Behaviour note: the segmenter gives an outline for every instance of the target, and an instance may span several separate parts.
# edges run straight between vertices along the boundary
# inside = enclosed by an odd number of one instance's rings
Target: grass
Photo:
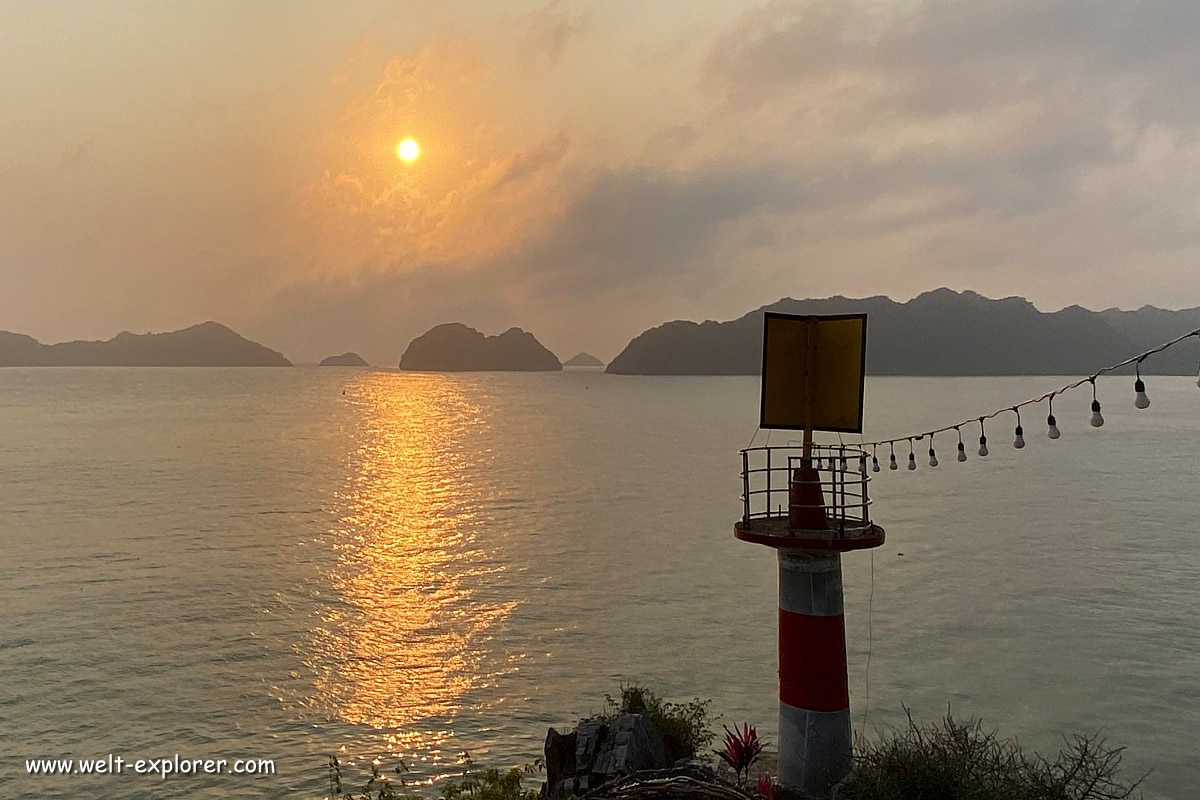
[[[838,800],[1036,800],[1123,800],[1136,796],[1140,780],[1129,784],[1119,776],[1123,748],[1110,747],[1099,736],[1071,736],[1054,759],[1025,752],[1014,739],[1000,737],[995,731],[986,730],[978,720],[960,721],[949,714],[938,723],[922,726],[915,723],[907,709],[908,727],[883,733],[873,741],[859,741],[852,778],[837,794]]]
[[[1004,738],[975,720],[962,721],[949,714],[937,723],[919,725],[906,708],[907,727],[882,732],[874,739],[857,742],[852,776],[836,788],[833,797],[812,800],[1057,800],[1127,800],[1138,796],[1139,781],[1127,782],[1120,773],[1123,748],[1109,746],[1101,737],[1077,735],[1067,738],[1060,752],[1052,759],[1024,751],[1014,739]],[[609,723],[626,713],[647,715],[663,735],[668,757],[673,761],[703,757],[714,738],[708,700],[670,703],[642,685],[622,685],[619,697],[606,696],[604,709],[596,718]],[[463,775],[440,786],[440,800],[537,800],[539,792],[526,786],[526,780],[542,769],[540,760],[524,768],[477,770],[465,753]],[[331,755],[329,762],[330,797],[354,800],[416,800],[419,796],[405,780],[404,764],[395,768],[395,777],[381,774],[378,763],[373,765],[370,779],[358,793],[343,793],[340,763]],[[766,778],[757,786],[757,794],[775,800],[787,795]],[[636,790],[625,789],[625,796],[636,797]]]

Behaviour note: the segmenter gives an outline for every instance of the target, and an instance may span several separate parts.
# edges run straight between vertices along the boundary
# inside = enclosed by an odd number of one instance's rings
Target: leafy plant
[[[407,789],[403,776],[409,769],[402,760],[394,769],[399,785],[399,790],[391,779],[380,773],[380,762],[377,760],[371,763],[371,776],[358,795],[358,800],[410,800],[413,796]],[[343,790],[343,780],[340,762],[336,756],[330,755],[328,759],[328,775],[331,798],[354,797],[353,795],[346,795]]]
[[[523,767],[515,767],[508,770],[488,769],[481,772],[472,771],[473,763],[468,753],[463,753],[464,768],[462,778],[445,784],[442,788],[441,795],[444,800],[537,800],[539,793],[535,790],[523,788],[522,782],[525,777],[540,772],[543,767],[541,759]]]
[[[766,774],[760,774],[757,779],[756,784],[756,791],[759,796],[765,800],[775,800],[780,793],[779,787],[772,778],[772,777]]]
[[[748,778],[749,770],[758,759],[761,754],[763,746],[757,735],[756,728],[744,722],[741,729],[735,728],[731,731],[728,726],[724,726],[725,736],[723,749],[713,752],[734,771],[739,783]]]
[[[606,694],[604,710],[598,715],[601,722],[610,723],[623,714],[639,714],[647,716],[663,736],[667,756],[671,764],[681,759],[693,759],[703,752],[714,739],[714,735],[710,728],[710,701],[697,698],[685,703],[674,703],[664,700],[651,690],[638,684],[621,684],[619,699]]]

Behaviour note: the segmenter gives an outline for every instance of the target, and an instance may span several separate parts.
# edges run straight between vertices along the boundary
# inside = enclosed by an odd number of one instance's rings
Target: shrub
[[[523,778],[543,769],[540,759],[525,767],[506,770],[491,769],[476,771],[468,753],[463,753],[463,771],[461,779],[449,781],[442,786],[440,794],[443,800],[538,800],[538,791],[522,788]],[[330,798],[346,797],[352,800],[420,800],[421,796],[412,791],[403,778],[408,768],[402,761],[395,768],[396,780],[382,775],[378,760],[371,764],[371,776],[357,795],[344,793],[341,765],[335,755],[328,758]]]
[[[662,734],[668,759],[673,763],[680,759],[694,759],[700,757],[715,737],[710,727],[709,708],[711,701],[696,698],[688,702],[676,704],[664,700],[648,688],[635,684],[621,684],[619,700],[610,695],[605,695],[605,708],[598,716],[601,721],[609,724],[622,714],[639,714],[647,716]]]
[[[492,768],[481,772],[471,772],[471,761],[467,759],[462,779],[446,783],[441,790],[441,795],[444,800],[538,800],[539,792],[531,789],[523,789],[522,784],[523,778],[539,770],[541,764],[528,765],[523,768],[515,767],[504,771]]]
[[[1123,748],[1108,747],[1100,737],[1075,736],[1070,738],[1054,760],[1024,752],[1014,740],[1001,738],[993,731],[985,731],[979,721],[961,722],[949,714],[939,723],[920,728],[907,710],[908,728],[883,734],[876,741],[859,741],[853,778],[838,794],[839,800],[909,800],[913,798],[945,798],[949,800],[1121,800],[1135,796],[1140,780],[1129,785],[1118,777]]]

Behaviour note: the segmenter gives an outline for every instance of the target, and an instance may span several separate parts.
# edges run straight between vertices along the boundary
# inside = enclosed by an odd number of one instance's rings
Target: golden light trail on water
[[[484,635],[510,614],[517,602],[485,603],[473,595],[479,577],[500,568],[475,566],[481,559],[473,542],[479,487],[473,478],[463,437],[484,424],[479,407],[464,397],[455,379],[443,376],[405,377],[405,387],[395,386],[396,376],[377,375],[364,379],[347,399],[357,406],[360,445],[352,457],[353,474],[341,504],[343,515],[336,531],[337,566],[330,578],[339,601],[326,607],[321,624],[312,629],[307,665],[315,675],[315,704],[344,722],[394,730],[385,737],[394,755],[419,751],[436,755],[451,733],[438,723],[456,716],[463,694],[491,680],[482,662],[486,654]]]

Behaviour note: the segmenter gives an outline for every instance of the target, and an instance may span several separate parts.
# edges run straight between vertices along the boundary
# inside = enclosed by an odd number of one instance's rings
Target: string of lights
[[[1200,338],[1199,328],[1121,362],[1105,367],[1083,378],[1014,405],[1003,407],[983,415],[921,433],[861,443],[858,447],[871,449],[871,471],[878,472],[882,470],[878,458],[878,449],[885,446],[888,451],[888,468],[896,471],[899,467],[895,451],[896,444],[908,444],[907,470],[917,470],[914,443],[928,439],[928,462],[930,467],[937,467],[939,463],[934,446],[934,437],[941,433],[953,432],[957,437],[957,460],[964,463],[968,458],[961,428],[979,425],[978,455],[985,458],[989,453],[985,422],[1011,412],[1016,418],[1013,443],[1015,449],[1025,448],[1024,430],[1021,417],[1021,408],[1047,403],[1047,438],[1054,440],[1061,436],[1053,406],[1055,397],[1086,385],[1090,386],[1092,395],[1090,425],[1097,428],[1105,425],[1096,387],[1096,378],[1131,365],[1135,367],[1134,404],[1137,409],[1148,409],[1150,402],[1139,368],[1145,359],[1194,337]],[[1200,375],[1196,381],[1200,387]]]

